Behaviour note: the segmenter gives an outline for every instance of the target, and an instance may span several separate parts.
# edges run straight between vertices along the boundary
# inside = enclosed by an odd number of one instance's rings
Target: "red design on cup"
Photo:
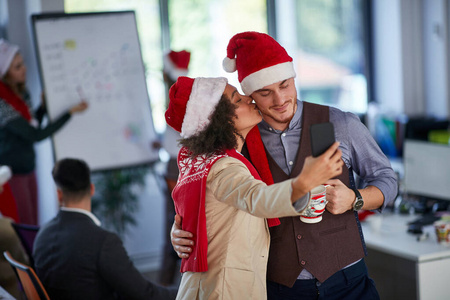
[[[322,221],[322,214],[324,213],[326,204],[327,204],[326,197],[326,189],[324,185],[319,185],[321,186],[316,187],[310,192],[311,196],[310,195],[310,200],[307,206],[301,213],[300,220],[306,223],[316,223]]]

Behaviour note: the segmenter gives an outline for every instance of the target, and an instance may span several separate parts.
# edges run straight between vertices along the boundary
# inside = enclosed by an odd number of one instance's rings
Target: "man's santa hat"
[[[172,50],[164,54],[163,59],[163,71],[169,76],[171,80],[176,81],[178,77],[182,76],[186,76],[188,73],[188,66],[190,61],[190,57],[191,53],[185,50],[177,52]]]
[[[294,60],[289,56],[284,48],[280,44],[267,34],[249,31],[237,34],[230,39],[227,49],[227,56],[223,61],[223,66],[224,70],[230,73],[238,70],[238,79],[245,95],[250,96],[253,92],[271,84],[295,77],[296,75],[292,61]]]
[[[227,79],[222,77],[216,78],[204,78],[200,77],[195,79],[183,76],[178,78],[177,82],[169,89],[169,96],[170,102],[167,110],[165,114],[166,123],[179,132],[181,132],[181,137],[186,138],[192,137],[205,129],[210,124],[210,117],[214,111],[218,103],[221,98],[227,84]]]

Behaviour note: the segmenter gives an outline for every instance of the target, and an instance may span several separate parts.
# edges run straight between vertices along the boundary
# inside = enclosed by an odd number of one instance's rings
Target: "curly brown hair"
[[[210,118],[210,124],[201,132],[191,137],[179,140],[179,143],[190,150],[193,156],[204,154],[212,153],[218,150],[233,149],[237,147],[237,142],[235,134],[241,136],[236,130],[234,126],[234,119],[236,116],[235,110],[236,106],[223,94]]]

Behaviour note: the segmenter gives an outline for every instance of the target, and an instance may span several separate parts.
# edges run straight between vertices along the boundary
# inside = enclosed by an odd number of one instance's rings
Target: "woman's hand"
[[[43,92],[41,92],[41,106],[46,107],[46,100],[45,93]]]
[[[294,191],[293,189],[292,199],[297,199],[309,192],[310,190],[319,185],[323,184],[328,180],[342,173],[343,160],[341,159],[342,155],[342,151],[338,148],[340,143],[336,142],[326,150],[323,154],[317,157],[308,156],[305,160],[303,168],[301,172],[294,180],[292,184]]]
[[[74,106],[68,111],[72,114],[81,112],[85,111],[88,107],[88,103],[86,101],[82,101]]]

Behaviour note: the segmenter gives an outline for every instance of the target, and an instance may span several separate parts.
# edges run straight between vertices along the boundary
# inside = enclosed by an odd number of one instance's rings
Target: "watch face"
[[[354,210],[360,211],[359,210],[363,207],[364,201],[361,199],[357,199],[354,205]]]

